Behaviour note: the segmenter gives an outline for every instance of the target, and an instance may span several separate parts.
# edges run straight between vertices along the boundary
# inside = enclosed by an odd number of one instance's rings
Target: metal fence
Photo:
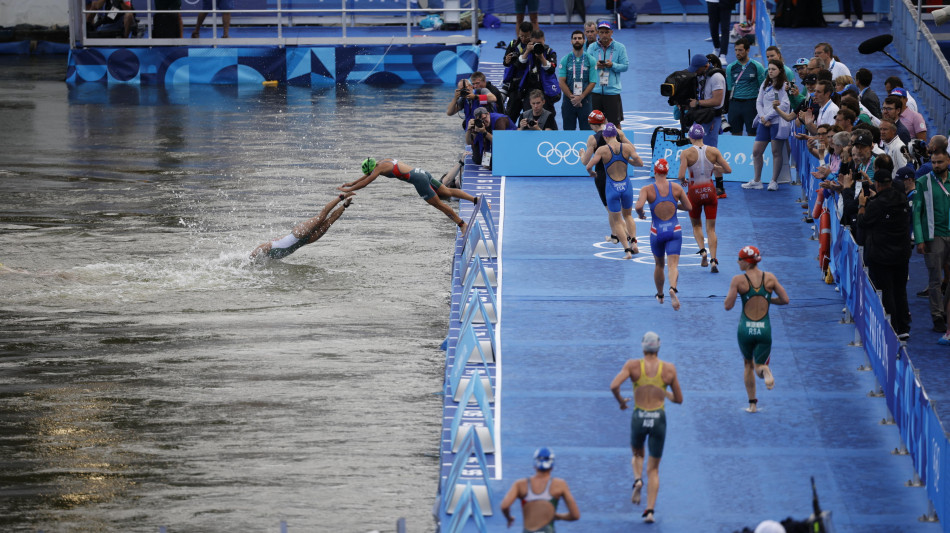
[[[909,0],[901,0],[891,3],[892,32],[895,37],[893,44],[900,59],[912,69],[946,94],[950,94],[950,65],[941,50],[934,36],[923,21],[923,17],[928,15],[924,13],[920,0],[915,4]],[[918,96],[917,100],[926,111],[934,125],[938,134],[947,134],[950,123],[950,107],[947,100],[934,90],[914,78],[913,89]]]

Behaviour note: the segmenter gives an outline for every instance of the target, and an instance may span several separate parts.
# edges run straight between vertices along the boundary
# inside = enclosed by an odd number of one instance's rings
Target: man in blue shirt
[[[592,108],[601,110],[606,117],[607,121],[619,126],[623,119],[623,113],[620,92],[621,92],[620,73],[627,71],[629,67],[626,49],[624,45],[612,39],[612,28],[609,22],[603,21],[598,24],[598,41],[588,47],[588,53],[596,60],[597,82],[592,93]]]
[[[564,130],[574,130],[576,122],[579,130],[591,130],[587,117],[593,109],[590,95],[597,81],[596,60],[584,51],[585,36],[583,31],[575,30],[571,35],[572,52],[563,57],[559,66],[557,74],[563,95],[562,100],[562,121]]]

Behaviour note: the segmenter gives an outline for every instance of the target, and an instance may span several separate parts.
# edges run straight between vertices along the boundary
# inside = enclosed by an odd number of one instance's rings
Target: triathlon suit
[[[411,170],[407,175],[400,172],[397,159],[391,159],[393,166],[391,173],[380,173],[388,177],[399,179],[406,181],[413,185],[422,199],[427,200],[437,195],[437,189],[442,185],[440,181],[433,178],[429,172],[418,168]]]
[[[292,233],[280,239],[271,242],[271,248],[267,253],[269,258],[274,259],[281,259],[288,256],[293,253],[298,249],[308,243],[309,238],[306,237],[302,238],[295,237]]]
[[[605,190],[606,180],[606,172],[604,162],[600,161],[595,166],[595,173],[596,175],[594,179],[595,186],[604,206],[607,207],[607,199]],[[598,150],[601,146],[605,146],[606,142],[601,131],[594,134],[596,145],[594,151]]]
[[[634,449],[641,450],[649,436],[649,456],[661,459],[665,441],[666,425],[664,405],[652,410],[648,410],[636,405],[632,416],[631,427],[631,445]],[[640,378],[634,382],[634,388],[650,385],[657,387],[665,392],[667,385],[662,379],[663,361],[659,362],[656,375],[651,377],[646,376],[644,359],[639,360],[640,368]]]
[[[611,147],[606,145],[611,154],[611,158],[605,165],[605,170],[615,163],[623,163],[624,167],[624,176],[622,180],[618,181],[607,175],[605,190],[608,211],[616,213],[624,209],[630,209],[633,205],[633,193],[627,173],[627,161],[623,154],[623,144],[620,143],[620,153],[614,153]]]
[[[660,220],[655,213],[656,206],[663,202],[671,202],[675,207],[678,203],[672,193],[672,183],[669,183],[669,193],[665,196],[660,195],[657,185],[653,184],[656,197],[654,201],[650,203],[651,217],[650,244],[654,256],[660,257],[664,255],[680,255],[682,240],[682,230],[675,212],[669,220]]]
[[[541,500],[549,501],[556,511],[558,505],[559,499],[551,496],[550,489],[553,482],[552,476],[542,492],[537,494],[532,491],[531,479],[527,478],[527,494],[522,500],[522,506],[529,502]],[[541,528],[530,530],[523,527],[523,533],[555,533],[554,520]]]
[[[768,310],[762,319],[755,321],[749,319],[745,312],[745,304],[752,298],[756,296],[763,296],[770,305],[771,293],[764,288],[765,276],[763,272],[762,285],[758,287],[754,287],[747,274],[744,274],[751,290],[741,295],[743,307],[738,329],[738,344],[743,357],[748,360],[753,360],[755,364],[761,365],[769,363],[772,340],[770,322]]]
[[[688,167],[689,178],[688,187],[688,198],[692,206],[688,216],[693,219],[698,219],[704,210],[707,220],[716,220],[718,198],[715,185],[712,179],[713,165],[706,156],[706,145],[695,147],[698,155],[696,162]]]

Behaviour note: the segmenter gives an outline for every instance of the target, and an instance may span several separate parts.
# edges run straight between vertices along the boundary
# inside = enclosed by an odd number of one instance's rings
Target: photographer
[[[476,72],[471,75],[470,80],[460,80],[452,100],[448,105],[446,113],[450,116],[462,113],[463,123],[463,129],[467,130],[475,109],[481,107],[486,108],[489,112],[494,111],[498,98],[486,86],[485,76],[480,72]],[[476,87],[476,83],[483,86],[480,88]]]
[[[884,155],[877,159],[878,165],[873,187],[867,186],[859,197],[856,222],[865,235],[864,263],[868,270],[869,276],[875,287],[882,292],[881,298],[886,313],[890,314],[892,326],[901,340],[908,340],[910,327],[906,288],[908,276],[908,265],[911,254],[911,239],[907,227],[911,211],[904,192],[892,186],[892,171],[886,167]]]
[[[522,114],[518,126],[518,130],[557,130],[558,128],[555,119],[554,113],[544,107],[545,101],[544,93],[540,90],[536,89],[530,93],[529,100],[530,108]]]
[[[529,98],[534,90],[543,90],[545,77],[552,80],[556,83],[556,54],[550,47],[546,45],[543,31],[537,29],[531,33],[530,43],[524,51],[516,60],[524,66],[523,74],[520,80],[512,80],[512,85],[517,84],[517,90],[520,100],[516,102],[509,98],[509,112],[513,105],[520,106],[521,111],[529,110],[530,105]],[[555,114],[554,103],[560,98],[548,98],[543,92],[545,108]]]
[[[491,167],[491,153],[494,130],[514,130],[515,128],[510,119],[506,115],[499,113],[490,113],[486,108],[480,107],[473,111],[473,117],[466,131],[466,143],[472,147],[472,159],[474,163],[487,167]]]

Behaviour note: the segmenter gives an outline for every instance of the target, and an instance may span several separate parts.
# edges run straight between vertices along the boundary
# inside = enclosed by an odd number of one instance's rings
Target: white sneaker
[[[865,24],[863,20],[860,19],[856,21],[854,25],[855,28],[864,28],[865,26]]]
[[[844,19],[839,25],[840,28],[850,28],[852,25],[850,19]]]
[[[763,188],[761,181],[758,181],[752,180],[748,182],[741,185],[742,188],[747,189],[759,189],[759,190]]]
[[[728,59],[727,55],[723,54],[718,55],[720,62],[723,66],[724,68],[728,63]]]
[[[771,181],[767,189],[770,191],[777,191],[779,188],[778,182],[776,181]]]

